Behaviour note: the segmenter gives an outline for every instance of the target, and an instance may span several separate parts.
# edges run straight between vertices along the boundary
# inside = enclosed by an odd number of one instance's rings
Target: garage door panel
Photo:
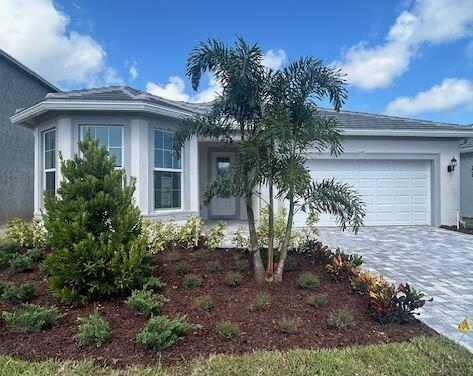
[[[431,221],[431,188],[430,165],[429,161],[415,160],[330,160],[312,161],[309,163],[312,180],[333,179],[347,183],[357,190],[366,206],[366,215],[364,221],[365,225],[429,225]],[[320,226],[335,225],[334,220],[328,215],[320,215]],[[306,214],[300,211],[295,218],[296,226],[304,226]]]
[[[409,179],[407,178],[394,178],[394,188],[409,188]]]

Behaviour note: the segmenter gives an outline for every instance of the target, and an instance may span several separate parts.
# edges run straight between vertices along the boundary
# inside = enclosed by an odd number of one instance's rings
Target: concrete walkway
[[[473,318],[473,236],[442,229],[427,227],[392,227],[365,227],[356,235],[349,232],[341,233],[337,228],[322,228],[320,237],[323,243],[332,248],[340,247],[348,252],[356,252],[362,254],[365,260],[364,267],[371,270],[382,274],[394,283],[408,282],[415,288],[425,292],[435,300],[431,303],[427,303],[421,314],[420,319],[438,332],[452,339],[473,351],[473,333],[464,334],[458,331],[457,326],[466,317]]]

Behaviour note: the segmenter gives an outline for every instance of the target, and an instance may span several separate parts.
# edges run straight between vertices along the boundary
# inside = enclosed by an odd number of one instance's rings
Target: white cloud
[[[131,80],[135,80],[138,77],[139,73],[137,68],[137,64],[136,62],[132,62],[134,63],[130,66],[129,71],[130,76]]]
[[[275,70],[279,69],[285,62],[287,57],[286,52],[282,49],[275,50],[271,49],[264,54],[263,59],[263,65],[268,68]]]
[[[146,85],[146,91],[154,95],[173,100],[191,102],[211,102],[221,90],[221,85],[212,77],[210,76],[208,88],[191,96],[185,92],[185,82],[180,76],[170,76],[167,84],[157,84],[149,81]]]
[[[117,76],[117,71],[106,65],[106,53],[103,47],[91,36],[68,30],[69,20],[68,15],[56,9],[52,0],[0,0],[0,47],[26,65],[52,82],[66,84],[80,84],[88,86],[110,82],[118,83],[123,80]]]
[[[455,109],[461,106],[473,106],[473,82],[467,79],[449,78],[445,78],[441,84],[433,86],[429,90],[419,93],[413,97],[400,97],[389,103],[386,109],[386,113],[390,115],[401,116],[408,116],[430,111],[437,112],[443,112]]]
[[[409,10],[405,10],[399,15],[382,44],[370,47],[366,42],[361,42],[350,48],[344,53],[341,61],[334,62],[347,74],[348,81],[352,84],[367,90],[389,86],[394,80],[408,70],[410,61],[415,57],[420,46],[424,44],[436,44],[445,43],[472,36],[473,14],[473,0],[416,0]]]

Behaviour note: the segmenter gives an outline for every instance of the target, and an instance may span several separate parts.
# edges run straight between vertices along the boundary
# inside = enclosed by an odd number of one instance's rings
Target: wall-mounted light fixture
[[[450,173],[454,171],[457,164],[457,161],[455,157],[453,157],[450,162],[450,163],[447,168],[447,171]]]

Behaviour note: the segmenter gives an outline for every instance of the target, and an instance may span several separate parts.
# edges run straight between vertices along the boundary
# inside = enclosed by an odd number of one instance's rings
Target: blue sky
[[[258,43],[267,54],[268,63],[277,66],[302,56],[310,55],[322,58],[325,62],[338,65],[347,74],[349,94],[345,109],[468,124],[473,122],[473,0],[357,1],[199,1],[164,1],[24,0],[2,0],[0,7],[0,47],[64,89],[117,84],[125,84],[173,99],[200,101],[210,99],[219,83],[205,81],[200,94],[193,93],[185,76],[186,58],[194,45],[210,37],[217,37],[231,44],[237,35]]]

